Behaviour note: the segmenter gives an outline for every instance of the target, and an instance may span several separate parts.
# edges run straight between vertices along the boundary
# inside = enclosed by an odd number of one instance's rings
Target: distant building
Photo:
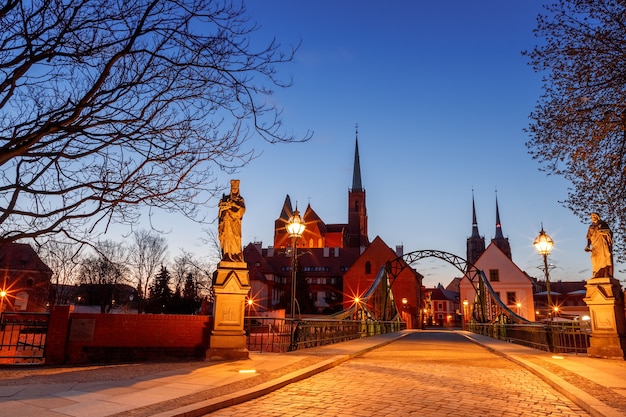
[[[571,320],[582,320],[585,316],[589,317],[590,313],[589,308],[584,301],[586,294],[586,281],[551,281],[551,298],[552,304],[558,308],[554,317]],[[544,281],[539,284],[541,291],[535,294],[535,306],[537,313],[537,320],[545,320],[550,318],[547,302],[547,294]]]
[[[47,310],[50,291],[50,283],[53,272],[39,257],[30,245],[19,243],[0,244],[0,290],[6,291],[6,296],[1,298],[2,311],[22,311],[41,312]]]
[[[354,302],[354,297],[361,297],[370,288],[381,268],[389,262],[394,260],[403,255],[401,246],[397,247],[395,253],[378,235],[343,276],[343,309],[349,308]],[[390,287],[396,307],[400,313],[403,321],[407,322],[407,328],[420,328],[420,317],[422,294],[421,288],[423,276],[400,260],[405,266],[397,277],[393,277],[390,283]]]
[[[424,289],[425,299],[425,303],[423,320],[425,326],[454,327],[460,327],[462,318],[460,309],[459,296],[458,292],[445,289],[440,283],[436,288]]]
[[[352,186],[348,192],[348,214],[346,223],[328,224],[323,221],[309,204],[302,215],[306,228],[302,237],[297,240],[298,269],[296,290],[301,312],[318,313],[331,313],[340,311],[353,300],[346,290],[346,278],[350,283],[350,288],[364,288],[375,277],[382,263],[398,257],[380,238],[376,237],[374,248],[370,249],[366,196],[362,183],[357,131],[355,147]],[[262,242],[249,243],[244,249],[244,256],[250,271],[251,294],[257,311],[280,309],[290,310],[292,271],[292,241],[287,232],[285,226],[296,209],[287,194],[279,216],[274,223],[274,245],[263,249]],[[396,283],[399,293],[394,288],[394,294],[399,300],[406,299],[405,312],[410,307],[418,310],[421,276],[413,271],[410,278],[402,277]],[[411,280],[416,281],[410,285],[406,283]],[[346,275],[354,265],[353,271]]]
[[[497,198],[496,199],[496,224],[495,235],[488,247],[484,250],[484,238],[479,235],[474,202],[472,197],[472,234],[467,240],[467,260],[479,269],[483,271],[497,296],[510,310],[531,321],[535,321],[535,308],[533,294],[533,283],[529,276],[524,272],[513,262],[509,239],[503,236]],[[467,300],[470,313],[475,300],[476,293],[468,277],[464,276],[459,283],[459,296],[461,304]]]

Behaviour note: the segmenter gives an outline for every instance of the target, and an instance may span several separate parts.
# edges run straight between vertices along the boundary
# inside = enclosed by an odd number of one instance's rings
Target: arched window
[[[22,311],[27,309],[29,297],[28,293],[25,292],[25,291],[21,291],[16,294],[14,304],[14,309],[17,311]]]
[[[370,261],[366,261],[365,266],[365,273],[367,274],[371,274],[371,265]]]

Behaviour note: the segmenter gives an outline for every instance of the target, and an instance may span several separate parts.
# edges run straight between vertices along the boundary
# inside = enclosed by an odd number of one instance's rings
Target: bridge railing
[[[472,332],[485,335],[497,339],[555,353],[565,353],[586,354],[589,343],[591,328],[588,322],[552,322],[527,324],[473,323],[469,323],[468,330]]]
[[[0,364],[40,364],[44,362],[46,340],[48,325],[49,313],[4,312],[0,314]]]
[[[289,319],[277,318],[245,317],[244,328],[247,335],[247,347],[249,351],[264,352],[284,352],[336,343],[359,338],[398,331],[406,328],[406,323],[399,321],[372,321],[313,319]]]

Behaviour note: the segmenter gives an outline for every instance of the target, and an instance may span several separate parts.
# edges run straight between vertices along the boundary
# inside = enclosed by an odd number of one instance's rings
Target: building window
[[[514,292],[507,292],[507,305],[515,305],[516,303],[516,293]]]
[[[34,279],[32,278],[28,278],[26,281],[26,288],[32,288],[34,284]]]
[[[443,303],[438,303],[438,310],[443,310]]]
[[[365,266],[365,274],[371,274],[371,265],[370,261],[366,261]]]
[[[489,281],[491,282],[495,282],[499,281],[499,270],[497,269],[490,269],[489,272]]]

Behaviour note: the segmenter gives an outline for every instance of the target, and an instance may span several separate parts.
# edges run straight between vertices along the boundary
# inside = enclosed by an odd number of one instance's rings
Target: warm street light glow
[[[286,226],[286,229],[290,237],[297,238],[301,237],[306,227],[304,222],[300,216],[299,211],[296,209],[293,215],[289,220]]]
[[[299,213],[296,206],[296,209],[286,225],[286,229],[289,235],[292,239],[292,283],[291,306],[291,315],[292,319],[295,319],[296,289],[297,258],[297,239],[301,237],[306,227],[304,222]]]
[[[3,310],[4,300],[7,295],[7,291],[5,290],[0,290],[0,314]]]
[[[547,257],[550,253],[554,245],[554,241],[545,232],[542,224],[540,233],[534,241],[534,245],[536,249],[543,258],[544,264],[544,271],[546,282],[546,290],[547,296],[548,310],[552,309],[551,293],[550,289],[549,270],[548,266]]]
[[[540,233],[534,241],[534,245],[539,254],[544,255],[549,255],[554,245],[554,242],[550,236],[545,233],[542,226]]]

